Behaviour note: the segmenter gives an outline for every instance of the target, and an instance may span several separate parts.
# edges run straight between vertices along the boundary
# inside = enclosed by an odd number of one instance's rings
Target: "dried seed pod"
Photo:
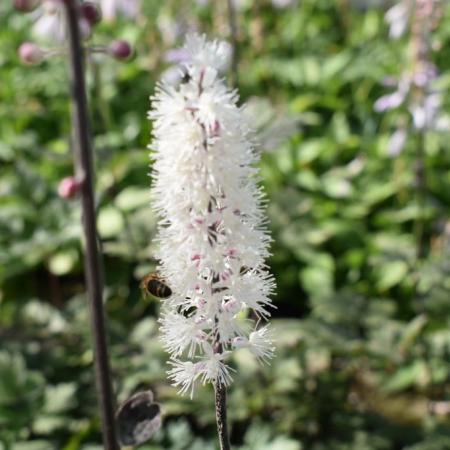
[[[159,404],[153,402],[154,397],[152,391],[147,391],[139,392],[133,395],[119,406],[116,415],[118,438],[121,445],[126,446],[134,446],[142,444],[152,437],[154,433],[160,429],[162,421],[160,408]]]

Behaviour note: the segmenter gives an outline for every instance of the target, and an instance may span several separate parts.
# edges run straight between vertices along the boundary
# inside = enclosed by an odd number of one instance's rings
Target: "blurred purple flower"
[[[407,134],[405,128],[398,128],[392,135],[389,140],[387,148],[388,155],[393,158],[399,156],[403,150],[406,142]]]
[[[136,18],[140,14],[141,8],[141,4],[140,0],[96,0],[100,5],[102,13],[103,18],[108,22],[114,22],[117,18],[118,15],[122,14],[128,18]]]
[[[399,91],[395,91],[395,92],[385,95],[381,97],[375,102],[374,107],[375,111],[382,112],[399,107],[405,99],[405,94]]]
[[[36,19],[34,24],[32,30],[36,37],[59,42],[64,42],[66,35],[63,6],[58,0],[43,0],[41,6],[36,12]]]
[[[389,36],[393,39],[397,39],[401,37],[405,33],[408,23],[410,15],[410,9],[408,3],[404,1],[402,1],[389,8],[385,15],[385,19],[389,26]]]
[[[392,109],[396,108],[403,104],[405,100],[409,93],[411,84],[411,78],[408,74],[404,74],[400,79],[397,86],[397,90],[391,93],[385,95],[381,97],[375,102],[374,107],[375,111],[379,112],[383,112]]]
[[[165,54],[165,61],[170,63],[177,64],[188,62],[189,58],[189,53],[183,48],[176,48],[178,49],[174,49],[168,50]]]
[[[433,63],[427,62],[426,64],[424,63],[422,68],[416,71],[413,75],[413,80],[416,86],[423,87],[427,85],[432,81],[437,78],[438,74],[437,68]]]
[[[161,78],[162,82],[170,86],[171,86],[175,87],[179,85],[182,80],[184,73],[182,69],[178,66],[172,66],[167,69],[161,74]]]
[[[63,7],[61,0],[43,0],[40,7],[36,11],[34,15],[36,18],[32,30],[35,36],[49,41],[55,41],[61,43],[66,39],[66,27]],[[79,22],[81,31],[83,38],[88,38],[91,33],[91,25],[85,18],[81,18]]]
[[[435,92],[427,95],[421,104],[413,104],[410,109],[410,112],[413,118],[413,124],[416,129],[421,130],[425,128],[434,129],[436,128],[436,123],[442,102],[442,97],[440,93]]]

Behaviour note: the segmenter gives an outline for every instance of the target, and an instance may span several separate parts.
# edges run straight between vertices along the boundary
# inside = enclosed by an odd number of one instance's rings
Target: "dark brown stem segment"
[[[74,133],[76,175],[82,181],[81,192],[83,219],[83,226],[86,244],[85,259],[85,268],[88,294],[90,305],[91,327],[94,348],[96,377],[96,382],[100,405],[104,448],[108,450],[118,450],[115,428],[114,405],[107,348],[103,306],[103,285],[100,267],[100,258],[97,243],[95,209],[93,187],[91,138],[85,86],[83,59],[83,53],[78,22],[78,2],[74,0],[64,0],[69,37],[72,113]]]
[[[226,388],[224,384],[217,381],[215,385],[215,399],[216,419],[218,432],[218,436],[221,450],[230,450],[231,448],[229,438],[228,428],[227,421],[226,398]]]

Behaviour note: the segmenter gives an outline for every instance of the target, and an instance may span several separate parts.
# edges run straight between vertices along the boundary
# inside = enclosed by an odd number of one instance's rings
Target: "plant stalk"
[[[108,356],[103,305],[103,285],[96,230],[95,206],[93,188],[93,170],[90,125],[87,104],[84,70],[83,53],[78,22],[78,3],[73,0],[64,0],[69,39],[72,116],[75,148],[75,168],[78,179],[82,181],[81,188],[81,198],[83,217],[83,226],[86,244],[85,257],[85,268],[88,296],[90,305],[91,331],[93,338],[95,365],[96,383],[100,407],[104,448],[108,450],[119,450],[116,438],[114,411],[114,405]]]
[[[229,437],[227,421],[226,398],[226,388],[224,384],[218,381],[215,385],[215,402],[216,418],[218,434],[219,442],[221,450],[229,450],[231,449]]]
[[[427,185],[426,184],[425,154],[424,150],[425,140],[425,130],[421,130],[418,136],[418,146],[415,164],[416,199],[419,217],[416,220],[414,229],[416,240],[416,254],[417,260],[421,261],[426,255],[426,245],[424,212],[426,204]]]

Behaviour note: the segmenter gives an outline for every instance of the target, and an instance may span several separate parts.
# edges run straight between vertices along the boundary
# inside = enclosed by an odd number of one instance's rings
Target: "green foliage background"
[[[374,101],[386,91],[380,83],[388,75],[399,75],[407,62],[407,39],[390,42],[380,2],[302,0],[292,9],[277,10],[267,1],[245,1],[238,13],[239,83],[242,101],[247,101],[264,149],[261,166],[274,242],[270,263],[278,284],[273,323],[277,338],[277,355],[271,366],[260,368],[247,353],[238,353],[232,364],[238,370],[228,398],[233,441],[241,450],[450,450],[450,329],[449,229],[450,173],[449,132],[427,133],[425,144],[427,180],[425,205],[419,208],[413,176],[420,139],[411,133],[405,150],[398,158],[389,158],[386,145],[397,120],[407,113],[401,110],[381,115],[373,112]],[[35,68],[21,65],[16,55],[19,43],[30,39],[31,16],[14,12],[8,1],[0,4],[0,443],[14,450],[92,450],[101,448],[92,370],[92,358],[83,275],[79,201],[62,201],[57,195],[58,180],[73,173],[66,59],[58,56]],[[169,33],[194,27],[210,35],[228,39],[225,1],[203,6],[193,2],[148,0],[140,19],[99,25],[92,42],[98,46],[120,37],[132,41],[136,56],[124,63],[101,56],[87,66],[95,141],[99,230],[102,240],[113,374],[119,401],[141,388],[152,387],[164,411],[164,428],[142,450],[217,449],[211,388],[200,388],[193,401],[178,396],[166,379],[165,355],[157,339],[158,302],[142,298],[138,280],[156,265],[152,257],[155,220],[149,204],[148,145],[151,125],[146,119],[150,96],[161,73],[168,67],[163,53],[182,42]],[[432,39],[436,46],[435,61],[442,73],[437,84],[445,91],[450,82],[450,8],[442,1],[444,14]],[[415,224],[425,224],[426,258],[417,262]]]

